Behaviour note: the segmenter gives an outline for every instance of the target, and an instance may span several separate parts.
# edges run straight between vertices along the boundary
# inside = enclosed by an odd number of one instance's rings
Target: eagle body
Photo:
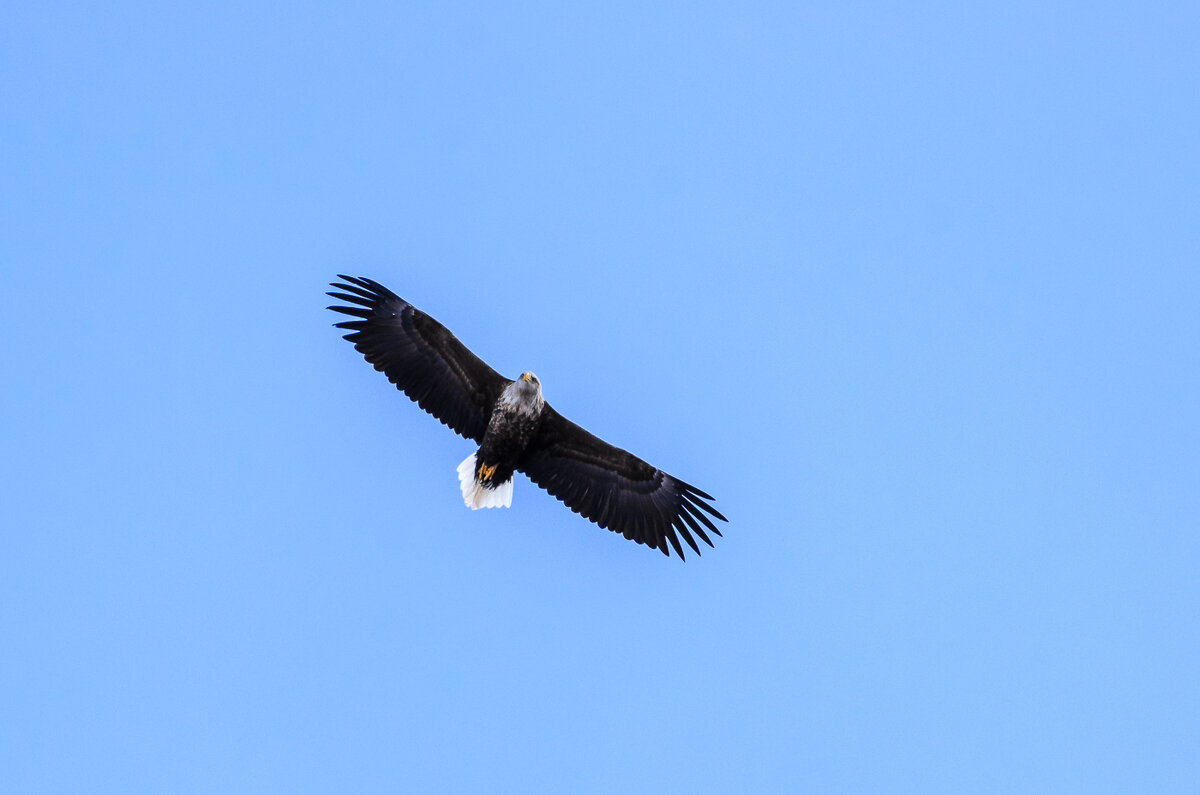
[[[545,404],[539,381],[532,373],[526,372],[517,380],[507,385],[493,406],[486,430],[478,452],[464,461],[459,470],[460,483],[466,505],[474,509],[486,507],[511,507],[512,478],[541,422]]]
[[[506,379],[477,357],[441,324],[370,278],[342,276],[329,295],[346,303],[327,308],[352,318],[335,324],[370,364],[424,410],[478,447],[457,467],[464,503],[470,508],[511,507],[514,473],[520,472],[582,517],[669,556],[671,548],[683,559],[681,540],[699,555],[698,539],[712,546],[708,533],[722,535],[713,520],[728,521],[711,503],[713,497],[601,439],[562,416],[544,398],[538,378],[528,371],[515,380]]]

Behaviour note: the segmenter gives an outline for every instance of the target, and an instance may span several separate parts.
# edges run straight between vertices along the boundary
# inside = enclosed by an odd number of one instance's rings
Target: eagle
[[[559,414],[544,398],[539,378],[528,370],[514,380],[503,377],[463,345],[446,327],[374,280],[340,274],[327,295],[346,303],[327,308],[355,319],[334,324],[374,368],[425,411],[479,447],[457,467],[463,500],[472,509],[511,506],[514,472],[520,472],[578,514],[600,526],[670,556],[668,543],[683,560],[682,540],[699,556],[698,538],[713,547],[709,534],[722,535],[712,520],[728,521],[710,503],[714,498],[695,487],[602,440]]]

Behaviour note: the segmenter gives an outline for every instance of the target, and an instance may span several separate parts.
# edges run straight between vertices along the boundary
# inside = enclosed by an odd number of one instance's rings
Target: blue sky
[[[436,791],[1195,792],[1200,788],[1200,268],[1200,13],[1194,4],[1003,4],[336,4],[9,4],[0,33],[0,258],[4,271],[4,456],[0,458],[0,777],[8,792],[432,792]],[[555,408],[596,433],[712,493],[732,521],[716,548],[682,564],[593,527],[520,478],[511,510],[471,513],[461,505],[454,468],[472,449],[408,402],[338,337],[322,291],[338,271],[374,277],[439,319],[505,375],[535,370]]]

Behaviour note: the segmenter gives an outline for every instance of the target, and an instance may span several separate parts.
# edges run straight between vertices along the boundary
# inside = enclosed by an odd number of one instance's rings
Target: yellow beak
[[[520,380],[527,382],[532,381],[532,374],[528,371],[521,374]]]

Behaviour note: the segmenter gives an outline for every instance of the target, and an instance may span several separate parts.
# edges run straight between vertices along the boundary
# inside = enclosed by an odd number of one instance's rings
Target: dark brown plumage
[[[708,532],[721,535],[712,519],[727,521],[709,502],[713,497],[597,437],[563,417],[541,398],[540,382],[529,372],[516,381],[504,378],[466,348],[448,329],[372,279],[343,276],[328,295],[347,303],[328,308],[354,318],[334,325],[350,332],[344,336],[378,370],[421,407],[462,436],[480,445],[480,451],[459,467],[464,479],[464,496],[473,508],[508,504],[492,491],[505,486],[511,499],[510,473],[516,469],[582,516],[633,541],[669,554],[670,547],[683,558],[681,539],[699,555],[697,537],[712,547]]]

